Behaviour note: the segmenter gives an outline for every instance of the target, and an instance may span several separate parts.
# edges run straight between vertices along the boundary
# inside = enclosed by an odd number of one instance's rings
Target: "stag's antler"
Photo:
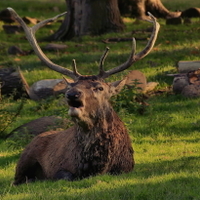
[[[104,61],[106,56],[107,56],[108,49],[106,49],[106,50],[100,61],[99,74],[98,76],[102,78],[106,78],[111,75],[122,71],[128,68],[135,62],[143,58],[148,54],[149,54],[153,47],[156,41],[158,33],[160,26],[156,19],[152,14],[148,12],[148,14],[151,18],[152,21],[148,20],[148,21],[153,23],[153,30],[150,38],[146,46],[142,51],[137,54],[135,54],[136,48],[136,43],[135,38],[133,38],[132,49],[131,53],[127,61],[124,63],[114,68],[107,71],[104,71],[103,68],[103,61]]]
[[[32,27],[28,27],[21,17],[11,8],[7,8],[15,19],[17,20],[24,30],[27,38],[35,53],[41,60],[43,62],[51,69],[60,73],[68,76],[75,80],[79,77],[81,76],[77,71],[75,65],[74,67],[74,71],[72,71],[54,63],[50,60],[48,59],[39,46],[35,38],[35,34],[38,29],[50,22],[52,22],[56,20],[58,18],[66,14],[66,12],[65,12],[54,17],[49,19],[44,20]]]
[[[13,16],[20,24],[24,30],[27,38],[33,49],[38,57],[51,69],[60,73],[68,76],[75,80],[76,80],[82,75],[77,72],[75,60],[73,60],[73,71],[70,70],[58,65],[54,63],[50,60],[48,59],[39,46],[35,38],[35,32],[41,27],[50,22],[51,22],[55,21],[58,17],[62,16],[67,13],[66,12],[49,19],[47,19],[37,24],[31,28],[30,29],[18,14],[11,8],[7,8]],[[141,59],[147,55],[152,49],[154,45],[157,38],[158,33],[160,26],[153,15],[149,13],[148,13],[151,18],[151,21],[148,21],[153,23],[153,30],[150,38],[146,46],[142,51],[137,54],[135,54],[136,46],[136,42],[134,38],[133,37],[132,49],[131,53],[127,61],[121,65],[107,71],[104,71],[103,65],[106,57],[108,53],[109,47],[108,49],[107,47],[105,52],[102,56],[100,60],[99,70],[99,74],[97,76],[101,78],[106,78],[113,74],[120,72],[128,68],[135,62]]]

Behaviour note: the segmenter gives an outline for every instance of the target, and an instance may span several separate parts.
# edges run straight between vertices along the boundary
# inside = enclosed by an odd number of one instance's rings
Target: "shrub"
[[[139,86],[140,83],[136,80],[135,79],[132,86],[128,86],[126,85],[118,95],[113,97],[111,101],[115,110],[118,112],[119,112],[125,109],[128,113],[133,113],[137,112],[141,114],[143,114],[144,109],[144,105],[143,102],[144,96],[141,92],[141,88]]]

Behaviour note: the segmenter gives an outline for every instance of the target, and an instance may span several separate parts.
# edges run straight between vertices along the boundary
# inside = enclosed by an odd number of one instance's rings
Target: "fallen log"
[[[186,73],[191,71],[196,70],[200,68],[200,61],[179,61],[178,64],[178,71],[181,73]]]
[[[131,38],[108,38],[104,40],[102,40],[102,42],[108,44],[106,43],[119,42],[123,42],[132,41],[133,40],[132,36]],[[145,41],[149,38],[135,38],[137,42],[139,39],[141,41]]]

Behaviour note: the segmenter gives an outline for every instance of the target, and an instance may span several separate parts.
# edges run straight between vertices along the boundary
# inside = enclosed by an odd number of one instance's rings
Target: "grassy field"
[[[159,83],[154,94],[150,95],[146,101],[149,105],[142,114],[136,110],[132,112],[119,108],[119,115],[126,125],[129,131],[135,153],[136,166],[133,172],[116,176],[104,175],[73,182],[59,181],[46,181],[27,184],[16,187],[12,186],[16,163],[26,142],[24,138],[13,141],[0,139],[0,200],[52,200],[57,199],[62,200],[66,199],[129,200],[200,200],[200,127],[200,98],[190,99],[173,94],[171,87],[174,78],[165,75],[177,72],[176,65],[179,60],[200,60],[200,19],[192,19],[193,23],[176,26],[165,25],[165,20],[159,19],[161,26],[157,42],[152,52],[144,59],[136,63],[130,68],[141,70],[147,77],[148,81],[154,81]],[[98,69],[98,62],[106,46],[110,46],[110,52],[105,64],[105,68],[111,68],[125,61],[130,51],[131,43],[127,42],[105,44],[101,41],[111,37],[125,37],[148,38],[149,34],[137,31],[152,26],[147,22],[134,23],[134,19],[125,18],[126,30],[122,33],[113,33],[94,37],[86,36],[78,40],[74,40],[63,42],[68,46],[66,50],[61,52],[45,52],[54,62],[63,66],[71,67],[71,62],[75,57],[79,71],[83,74],[95,74]],[[30,85],[39,80],[47,78],[61,78],[60,74],[51,71],[41,63],[35,55],[23,56],[8,55],[7,50],[9,46],[16,45],[25,51],[31,49],[23,33],[12,35],[5,34],[2,27],[3,23],[0,22],[0,66],[20,66],[27,80]],[[7,134],[19,125],[42,116],[55,115],[67,117],[67,107],[61,104],[62,97],[56,99],[52,98],[38,102],[26,100],[19,116],[9,125],[3,134]],[[13,0],[0,0],[0,10],[11,6],[22,16],[36,17],[41,20],[65,11],[64,1],[40,1],[22,0],[17,3]],[[5,111],[5,115],[0,114],[1,122],[8,115],[14,115],[22,100],[14,101],[10,98],[2,98],[0,102],[0,110]],[[163,0],[164,5],[171,10],[182,10],[193,6],[200,7],[200,2],[181,0],[177,1]],[[42,38],[49,35],[59,27],[59,22],[44,28],[38,32],[37,37]],[[147,41],[137,40],[137,52],[143,49]],[[116,80],[128,72],[110,78]],[[41,47],[45,46],[47,42],[40,42]]]

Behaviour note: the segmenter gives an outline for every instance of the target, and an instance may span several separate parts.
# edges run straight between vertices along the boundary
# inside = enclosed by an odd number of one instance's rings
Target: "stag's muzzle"
[[[80,109],[83,107],[83,103],[81,99],[82,95],[82,93],[80,91],[72,89],[73,90],[69,90],[66,94],[66,97],[68,105],[69,105],[69,109],[68,114],[72,117],[79,117],[80,113]]]

